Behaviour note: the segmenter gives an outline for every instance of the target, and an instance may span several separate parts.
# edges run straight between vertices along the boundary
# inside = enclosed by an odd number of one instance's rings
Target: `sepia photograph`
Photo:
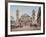
[[[43,23],[44,25],[43,20],[43,10],[44,12],[43,8],[43,4],[38,4],[34,3],[36,4],[30,3],[31,4],[27,3],[18,3],[14,2],[16,3],[11,2],[13,3],[9,2],[8,5],[8,35],[12,35],[15,34],[13,35],[20,34],[30,34],[39,33],[43,33],[43,25],[44,27]]]
[[[10,22],[11,26],[9,27],[11,27],[11,31],[29,31],[36,30],[40,30],[41,28],[41,7],[39,6],[25,6],[15,5],[11,5],[10,8]]]

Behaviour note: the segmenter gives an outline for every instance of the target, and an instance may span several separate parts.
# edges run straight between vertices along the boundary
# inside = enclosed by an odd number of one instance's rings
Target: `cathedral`
[[[32,25],[35,21],[35,11],[33,9],[32,17],[27,14],[26,13],[19,18],[19,10],[17,8],[16,13],[16,26],[32,26]]]

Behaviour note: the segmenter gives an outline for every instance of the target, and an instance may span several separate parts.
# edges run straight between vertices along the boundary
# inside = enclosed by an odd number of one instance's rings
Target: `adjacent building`
[[[41,8],[40,6],[38,12],[37,16],[37,20],[38,26],[41,26]]]

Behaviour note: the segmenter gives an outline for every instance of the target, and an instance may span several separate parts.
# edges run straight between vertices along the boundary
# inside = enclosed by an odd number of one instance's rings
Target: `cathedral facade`
[[[35,20],[35,13],[33,9],[33,12],[32,17],[27,14],[22,15],[19,19],[19,10],[16,10],[16,26],[32,26]]]

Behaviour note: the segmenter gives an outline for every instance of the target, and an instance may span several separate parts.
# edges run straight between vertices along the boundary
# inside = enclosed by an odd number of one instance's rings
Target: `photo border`
[[[11,36],[22,36],[33,35],[40,35],[45,34],[45,3],[43,2],[33,2],[21,1],[11,1],[5,0],[5,35],[6,37]],[[12,35],[8,35],[8,2],[11,2],[16,3],[14,2],[19,3],[24,3],[35,4],[43,4],[43,33],[39,33],[27,34],[22,34]]]

